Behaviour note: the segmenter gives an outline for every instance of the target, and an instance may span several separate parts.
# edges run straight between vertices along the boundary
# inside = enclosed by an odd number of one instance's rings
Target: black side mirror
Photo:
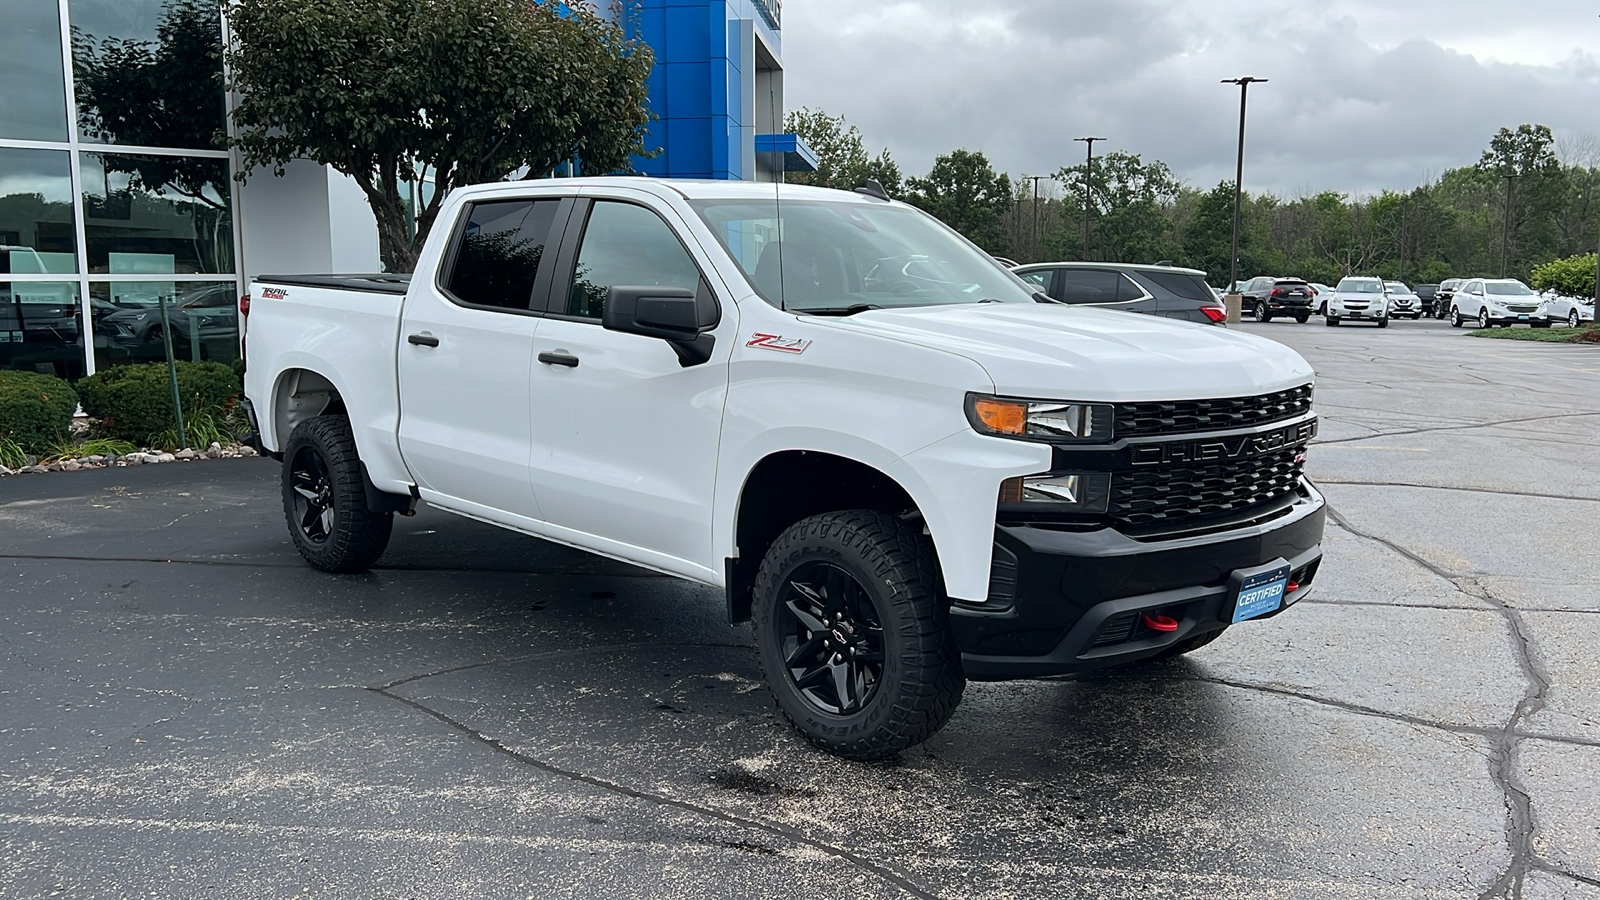
[[[702,323],[702,305],[695,292],[682,288],[663,286],[615,286],[609,289],[602,316],[602,326],[608,330],[662,339],[670,342],[684,367],[701,364],[709,360],[715,341]]]

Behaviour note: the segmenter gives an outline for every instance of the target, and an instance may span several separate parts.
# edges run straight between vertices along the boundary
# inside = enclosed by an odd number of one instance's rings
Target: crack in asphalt
[[[451,667],[431,672],[406,677],[379,685],[366,687],[371,691],[386,693],[396,687],[435,677],[483,668],[557,658],[581,653],[586,654],[604,653],[635,649],[659,649],[689,647],[707,649],[719,649],[750,650],[750,645],[712,642],[634,642],[563,649],[508,658],[499,658]]]
[[[1470,430],[1533,422],[1559,420],[1588,417],[1600,417],[1600,412],[1583,412],[1502,420],[1463,425],[1443,426],[1422,428],[1390,432],[1378,436],[1342,438],[1318,442],[1322,446],[1374,440],[1380,437],[1393,437],[1429,433]]]
[[[1412,488],[1458,492],[1479,493],[1540,499],[1566,500],[1584,502],[1600,502],[1600,497],[1586,497],[1488,488],[1426,484],[1409,482],[1383,482],[1319,478],[1313,480],[1318,484],[1328,484],[1398,488]]]
[[[628,786],[554,764],[513,748],[444,713],[382,687],[368,687],[369,691],[426,714],[474,741],[516,761],[550,775],[596,788],[627,798],[677,810],[740,827],[760,831],[813,849],[850,864],[895,886],[919,900],[941,900],[940,896],[918,885],[907,875],[848,850],[809,836],[794,828],[737,815],[687,801]]]
[[[1530,794],[1521,786],[1514,770],[1519,742],[1525,736],[1518,726],[1544,707],[1551,679],[1538,665],[1522,613],[1496,595],[1475,576],[1451,572],[1396,542],[1359,529],[1330,505],[1327,514],[1339,526],[1353,535],[1384,546],[1455,586],[1463,593],[1488,603],[1506,622],[1525,683],[1524,694],[1505,723],[1485,735],[1490,741],[1489,770],[1492,781],[1502,790],[1507,810],[1506,839],[1512,856],[1506,867],[1478,896],[1478,900],[1521,900],[1528,873],[1536,868],[1555,873],[1570,874],[1540,858],[1533,847],[1535,825]]]

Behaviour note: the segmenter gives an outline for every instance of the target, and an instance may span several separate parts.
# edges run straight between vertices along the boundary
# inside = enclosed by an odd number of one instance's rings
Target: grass
[[[1476,337],[1509,340],[1560,343],[1600,343],[1600,330],[1593,326],[1587,326],[1576,329],[1555,327],[1542,329],[1514,327],[1510,328],[1498,327],[1470,331],[1470,335]]]
[[[185,416],[185,427],[188,439],[188,447],[198,450],[204,450],[213,442],[226,445],[234,440],[228,432],[230,415],[225,414],[221,422],[207,412],[197,412]],[[152,438],[152,446],[169,451],[176,451],[183,445],[175,429],[170,429]]]
[[[20,468],[28,465],[27,455],[21,446],[8,436],[0,433],[0,465],[13,469]]]
[[[120,456],[135,452],[140,448],[128,442],[112,439],[93,439],[77,443],[66,441],[58,442],[41,457],[41,462],[46,463],[69,459],[79,459],[97,455],[101,456],[114,455]]]

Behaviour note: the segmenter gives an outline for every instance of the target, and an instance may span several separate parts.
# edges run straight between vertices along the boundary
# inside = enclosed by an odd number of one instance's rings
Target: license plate
[[[1255,569],[1235,572],[1232,580],[1237,580],[1234,609],[1231,621],[1237,623],[1276,611],[1281,607],[1286,590],[1290,569],[1287,563],[1280,562]]]
[[[1529,315],[1523,315],[1519,315],[1518,318],[1519,321],[1529,321]]]

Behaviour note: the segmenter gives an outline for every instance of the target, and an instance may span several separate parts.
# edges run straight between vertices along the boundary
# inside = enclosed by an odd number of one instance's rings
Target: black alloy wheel
[[[786,671],[799,693],[820,712],[844,717],[859,712],[874,696],[884,675],[885,651],[883,627],[872,599],[851,575],[832,563],[818,561],[802,565],[787,578],[777,619]]]
[[[282,498],[285,516],[294,545],[305,560],[316,569],[332,572],[354,572],[368,569],[382,554],[392,533],[393,512],[375,513],[368,508],[366,482],[348,418],[325,414],[298,423],[283,448]]]
[[[959,703],[966,682],[948,624],[948,605],[934,549],[919,524],[882,511],[849,510],[821,514],[796,522],[776,538],[763,556],[752,592],[752,617],[761,668],[778,707],[801,735],[814,746],[836,755],[859,760],[884,759],[927,739],[946,723]]]
[[[326,461],[316,447],[304,444],[288,463],[291,488],[293,494],[291,520],[297,525],[301,538],[313,544],[324,544],[331,536],[336,516],[332,479]]]

